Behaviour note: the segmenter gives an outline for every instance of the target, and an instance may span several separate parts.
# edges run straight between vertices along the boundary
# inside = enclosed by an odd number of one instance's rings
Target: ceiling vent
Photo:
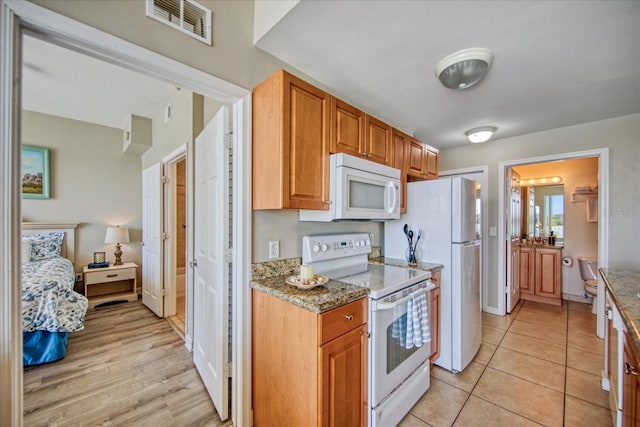
[[[211,45],[212,33],[211,17],[212,15],[211,10],[191,0],[146,0],[146,15],[150,17],[166,24],[190,36],[207,44]]]

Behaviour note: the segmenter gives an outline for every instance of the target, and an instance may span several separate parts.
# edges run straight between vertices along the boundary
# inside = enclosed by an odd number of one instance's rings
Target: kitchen
[[[254,223],[257,232],[265,231],[267,235],[262,236],[262,243],[258,242],[254,243],[254,259],[259,261],[262,254],[262,261],[266,261],[269,255],[265,256],[268,241],[279,241],[280,250],[285,250],[285,242],[282,236],[286,235],[291,236],[292,232],[301,229],[305,230],[295,239],[289,239],[288,245],[292,245],[295,248],[289,252],[292,256],[299,256],[302,252],[302,236],[307,235],[322,234],[328,232],[350,232],[355,231],[348,226],[341,222],[334,223],[329,231],[323,231],[329,227],[316,224],[307,224],[303,222],[298,222],[296,212],[283,212],[279,217],[282,221],[286,216],[292,221],[287,224],[280,223],[276,225],[268,220],[277,215],[273,212],[261,211],[259,210],[254,212]],[[477,164],[478,158],[495,159],[499,159],[508,158],[504,153],[516,147],[511,147],[507,144],[496,147],[491,147],[491,144],[485,144],[477,147],[472,148],[476,151],[465,150],[454,148],[453,151],[461,151],[462,157],[457,159],[450,157],[440,156],[440,169],[444,171],[443,167],[448,160],[448,169],[456,170],[466,167],[471,167]],[[568,134],[563,135],[550,131],[541,135],[531,136],[532,143],[527,146],[527,150],[511,154],[517,154],[509,158],[515,159],[523,159],[522,163],[527,163],[530,159],[541,156],[536,154],[534,147],[539,147],[548,145],[557,144],[557,146],[566,145]],[[358,227],[362,227],[364,232],[372,235],[371,240],[376,244],[382,247],[383,255],[387,248],[385,241],[387,237],[384,226],[376,226],[376,224],[369,224],[373,230],[365,229],[366,225],[358,223],[352,223],[349,225],[354,225]],[[485,311],[492,312],[496,314],[500,314],[500,304],[497,291],[492,285],[489,284],[483,299]],[[489,248],[495,248],[495,239],[491,239],[491,230],[489,229],[482,235],[488,239]],[[489,192],[495,194],[499,194],[492,181],[494,178],[490,178]],[[489,267],[489,276],[498,276],[495,267]],[[496,167],[491,165],[490,174],[494,177],[498,175]],[[494,214],[492,211],[496,208],[491,205],[487,207],[490,219]],[[576,137],[579,133],[583,137],[581,130],[577,129]],[[488,156],[486,158],[478,154],[483,153]],[[489,264],[495,266],[495,262],[489,261]],[[516,150],[522,150],[523,146],[519,146]],[[264,158],[263,153],[260,153],[260,159]],[[489,227],[493,225],[500,225],[493,222]],[[601,178],[603,169],[599,171]],[[408,203],[410,207],[411,202],[409,199]],[[494,251],[489,249],[489,254]],[[547,159],[547,161],[551,161],[555,159]],[[496,255],[488,255],[492,258]],[[488,282],[493,281],[489,277]],[[537,151],[543,154],[544,151]]]

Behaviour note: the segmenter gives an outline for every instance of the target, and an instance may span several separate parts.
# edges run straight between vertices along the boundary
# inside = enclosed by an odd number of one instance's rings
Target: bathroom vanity
[[[529,300],[557,305],[561,305],[562,301],[562,247],[549,245],[532,244],[522,243],[520,249],[519,275],[520,295],[520,299]]]

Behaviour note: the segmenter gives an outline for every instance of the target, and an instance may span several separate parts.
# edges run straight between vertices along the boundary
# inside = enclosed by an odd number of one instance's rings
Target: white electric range
[[[430,341],[425,342],[419,347],[406,348],[406,342],[397,336],[397,326],[407,321],[407,302],[418,289],[425,289],[428,302],[430,298],[429,292],[436,286],[430,280],[431,272],[400,267],[368,263],[368,254],[372,251],[370,237],[365,233],[349,234],[303,236],[303,263],[314,267],[315,273],[324,275],[332,279],[369,288],[369,332],[371,337],[369,343],[369,426],[374,427],[390,426],[399,423],[421,396],[428,390],[430,383],[430,366],[428,358],[430,353]]]

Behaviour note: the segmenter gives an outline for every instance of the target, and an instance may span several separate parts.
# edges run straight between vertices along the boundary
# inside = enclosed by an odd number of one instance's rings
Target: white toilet
[[[584,289],[587,294],[593,297],[592,313],[596,314],[597,300],[597,257],[578,257],[579,268],[581,277],[584,282]]]

